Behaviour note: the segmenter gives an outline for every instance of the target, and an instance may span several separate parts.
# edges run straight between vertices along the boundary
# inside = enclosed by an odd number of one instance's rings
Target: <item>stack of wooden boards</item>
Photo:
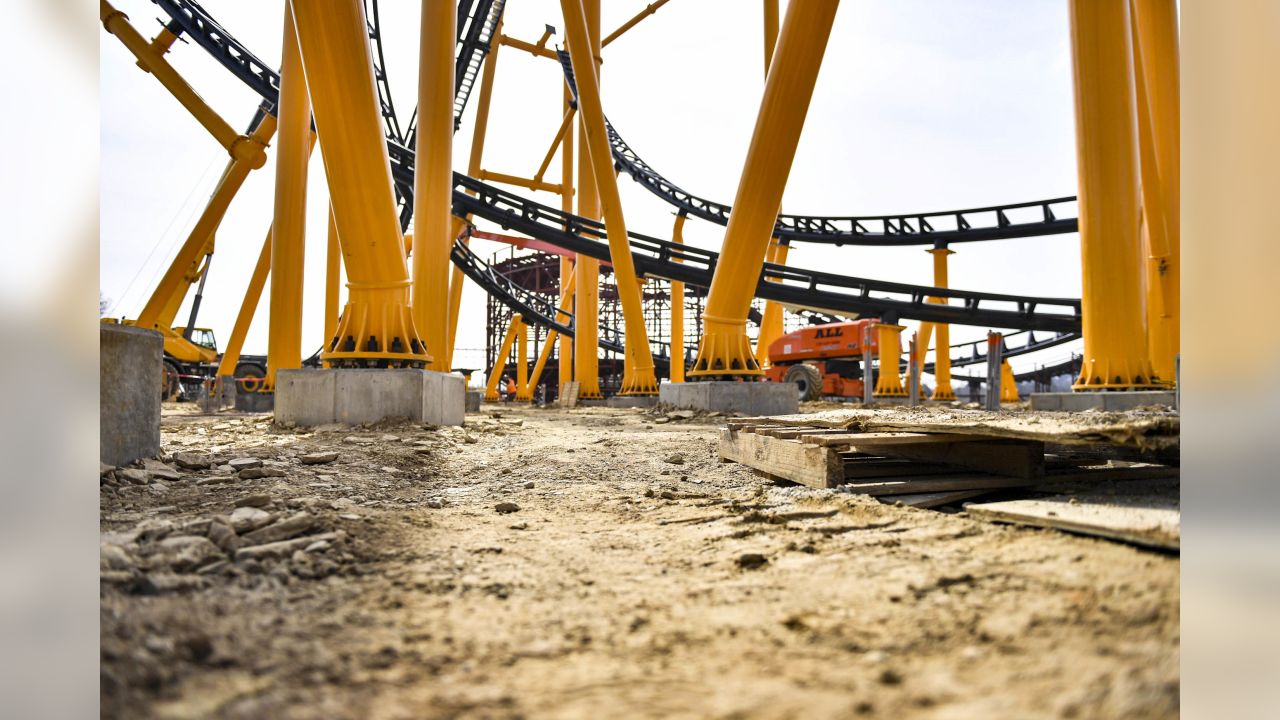
[[[905,409],[901,411],[850,410],[830,413],[730,420],[720,435],[720,459],[744,464],[765,475],[818,488],[838,488],[916,507],[938,507],[1013,488],[1041,491],[1074,483],[1088,489],[1108,481],[1177,478],[1177,419],[1121,416],[1071,418],[1056,414],[1051,417],[960,411],[922,412]],[[1007,503],[986,515],[992,519],[1016,522],[1018,511],[1030,511],[1032,524],[1058,526],[1056,506],[1007,507]],[[1097,521],[1098,515],[1072,501],[1071,514]],[[1177,546],[1176,486],[1174,485],[1172,546]],[[1173,458],[1174,465],[1132,461]],[[981,505],[968,505],[974,516],[981,514]],[[1167,529],[1169,518],[1163,515],[1157,524]],[[1167,539],[1153,544],[1169,548]]]

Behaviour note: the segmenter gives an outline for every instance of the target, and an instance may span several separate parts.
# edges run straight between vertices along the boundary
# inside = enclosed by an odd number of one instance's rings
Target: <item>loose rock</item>
[[[331,463],[337,460],[340,455],[336,452],[317,452],[303,455],[299,458],[300,462],[305,465],[314,465]]]
[[[147,485],[150,481],[150,473],[142,469],[128,468],[116,471],[116,477],[135,485]]]
[[[186,452],[173,454],[173,461],[180,467],[192,470],[200,470],[209,468],[211,464],[210,458],[204,455]]]
[[[271,525],[266,526],[244,535],[245,545],[250,546],[273,543],[294,537],[313,528],[316,519],[305,511]]]
[[[501,514],[508,514],[516,512],[520,510],[520,508],[516,503],[508,502],[502,502],[495,505],[495,510]]]
[[[249,457],[242,457],[230,460],[227,464],[232,470],[237,472],[243,470],[262,467],[263,463],[260,459]]]
[[[744,553],[737,558],[737,565],[744,570],[752,570],[761,568],[768,563],[768,559],[763,554],[757,553]]]
[[[265,507],[271,503],[271,497],[263,493],[256,493],[239,498],[235,502],[235,507]]]
[[[666,463],[679,465],[684,463],[684,456],[679,453],[675,453],[663,459]]]
[[[273,517],[270,513],[255,507],[238,507],[229,515],[229,524],[236,533],[247,533],[272,523]]]

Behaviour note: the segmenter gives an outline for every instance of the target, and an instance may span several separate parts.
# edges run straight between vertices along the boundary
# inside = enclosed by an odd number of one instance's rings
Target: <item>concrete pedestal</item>
[[[161,385],[163,354],[163,338],[158,332],[123,325],[102,324],[100,330],[100,461],[115,466],[122,466],[142,458],[154,457],[160,454]]]
[[[479,412],[484,392],[479,390],[467,390],[465,393],[465,412]]]
[[[1072,411],[1076,412],[1094,409],[1119,412],[1147,406],[1158,405],[1174,407],[1176,402],[1176,391],[1118,391],[1114,392],[1096,391],[1056,393],[1034,393],[1030,395],[1030,406],[1032,410],[1053,411]]]
[[[799,410],[798,394],[793,383],[781,383],[719,381],[668,383],[660,385],[659,401],[679,408],[756,416],[794,414]]]
[[[275,422],[307,426],[335,423],[352,425],[399,418],[434,425],[463,425],[465,410],[465,380],[460,375],[410,369],[305,369],[278,371],[275,392]]]
[[[611,408],[648,408],[656,406],[658,402],[658,396],[630,396],[616,395],[605,399],[605,406]]]

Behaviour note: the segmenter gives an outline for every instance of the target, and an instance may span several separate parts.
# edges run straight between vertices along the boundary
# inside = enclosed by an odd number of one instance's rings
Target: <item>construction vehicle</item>
[[[770,366],[764,374],[767,382],[783,382],[796,384],[800,400],[812,400],[830,396],[862,399],[864,389],[863,356],[865,349],[875,353],[878,349],[875,334],[868,329],[880,321],[873,319],[861,319],[852,321],[812,325],[781,336],[768,347],[767,356]],[[875,379],[873,369],[871,381]]]
[[[168,328],[160,327],[156,330],[162,334],[164,342],[162,371],[160,392],[163,400],[196,399],[206,380],[215,380],[221,358],[213,331],[208,328],[193,328],[189,335],[184,327]],[[267,356],[240,354],[235,371],[237,389],[242,392],[254,392],[260,388],[266,374]],[[101,321],[107,323],[132,325],[134,321],[105,318]]]

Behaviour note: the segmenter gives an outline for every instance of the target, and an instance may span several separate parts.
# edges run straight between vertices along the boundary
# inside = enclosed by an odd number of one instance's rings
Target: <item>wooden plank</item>
[[[770,437],[789,439],[823,432],[824,430],[805,427],[777,427],[763,426],[756,429],[756,433]]]
[[[570,409],[576,407],[578,400],[580,385],[579,381],[570,381],[563,384],[560,396],[560,407]]]
[[[886,496],[879,498],[880,502],[888,504],[895,504],[900,503],[906,506],[927,509],[954,503],[988,494],[991,490],[965,490],[963,491],[948,491],[929,493],[923,493]]]
[[[1141,466],[1139,467],[1106,467],[1084,468],[1068,468],[1046,472],[1043,481],[1056,483],[1082,481],[1135,480],[1177,478],[1181,475],[1178,467],[1160,466]]]
[[[977,435],[919,433],[909,432],[868,432],[866,433],[848,433],[816,434],[805,436],[803,442],[824,446],[881,446],[907,444],[946,443],[954,443],[990,440],[986,437]]]
[[[1037,441],[1007,440],[940,444],[889,445],[879,448],[879,452],[885,455],[923,462],[939,463],[960,468],[1020,478],[1037,478],[1045,476],[1044,443]]]
[[[1148,483],[1136,482],[1109,483],[1105,492],[1055,496],[1044,498],[965,504],[966,514],[976,518],[1050,528],[1113,539],[1150,547],[1172,550],[1180,550],[1180,512],[1177,481],[1153,481]]]
[[[919,463],[895,458],[861,457],[859,458],[845,458],[844,476],[846,480],[862,480],[874,478],[882,478],[944,474],[955,470],[944,465],[927,463]]]
[[[954,491],[1019,487],[1027,487],[1039,481],[991,475],[958,474],[956,475],[936,475],[911,477],[896,481],[863,482],[851,483],[844,486],[847,491],[875,496]]]
[[[722,429],[720,433],[720,457],[725,460],[731,460],[784,479],[817,488],[828,488],[835,487],[844,480],[844,462],[836,452],[827,448],[803,444],[794,440],[772,438],[752,433],[743,433],[730,429]]]

